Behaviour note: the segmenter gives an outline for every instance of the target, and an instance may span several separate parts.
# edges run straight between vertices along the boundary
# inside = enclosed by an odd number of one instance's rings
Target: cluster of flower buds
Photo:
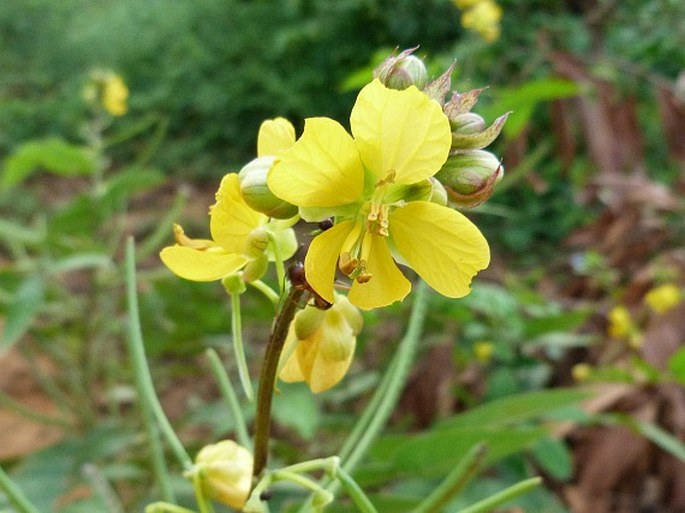
[[[499,158],[484,149],[498,137],[508,116],[508,112],[498,118],[488,127],[483,118],[472,111],[483,89],[475,89],[461,93],[451,92],[451,77],[453,66],[434,81],[428,83],[426,68],[422,61],[412,53],[417,49],[412,48],[390,56],[381,63],[374,71],[374,77],[380,79],[388,88],[401,89],[414,85],[440,104],[449,120],[452,131],[452,145],[449,158],[435,177],[444,188],[451,204],[458,208],[471,208],[481,204],[491,197],[496,184],[503,178],[504,169]]]

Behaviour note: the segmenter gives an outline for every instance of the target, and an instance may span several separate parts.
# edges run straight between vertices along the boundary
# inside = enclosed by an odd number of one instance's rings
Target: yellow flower
[[[127,100],[129,93],[128,89],[123,80],[120,76],[113,73],[108,73],[104,78],[103,82],[102,97],[101,99],[103,108],[109,113],[114,116],[121,116],[127,113]]]
[[[279,245],[279,253],[282,258],[288,258],[294,254],[297,246],[294,234],[288,224],[281,221],[269,221],[268,217],[251,209],[241,197],[239,180],[237,174],[228,174],[223,179],[216,195],[216,204],[210,208],[210,229],[212,240],[189,239],[178,224],[174,226],[176,245],[164,248],[160,254],[162,261],[169,269],[182,278],[195,281],[214,281],[235,273],[251,262],[268,256],[273,260],[273,254],[269,255],[269,248],[271,243]]]
[[[431,287],[447,297],[461,297],[469,293],[472,276],[489,265],[489,250],[486,240],[475,226],[459,212],[416,197],[416,184],[427,183],[446,161],[451,145],[450,123],[438,103],[430,99],[413,86],[401,91],[391,90],[375,80],[362,89],[352,110],[350,119],[353,139],[337,121],[326,118],[307,118],[303,135],[292,148],[284,153],[268,174],[268,185],[276,195],[299,207],[301,214],[308,222],[335,215],[337,224],[314,238],[305,258],[305,270],[308,282],[318,294],[329,302],[333,301],[336,266],[353,281],[348,297],[353,304],[364,309],[381,307],[403,299],[412,287],[393,260],[393,254],[416,271]]]
[[[659,314],[663,314],[678,304],[681,299],[681,293],[679,288],[675,284],[669,283],[652,289],[645,295],[644,300],[647,305],[655,312]]]
[[[297,314],[290,328],[285,344],[281,362],[283,366],[279,374],[280,379],[286,382],[296,382],[305,381],[314,393],[322,392],[334,386],[344,377],[348,370],[352,360],[356,343],[356,335],[361,331],[363,320],[361,315],[345,296],[336,294],[333,306],[325,311],[309,305]]]
[[[494,351],[494,347],[492,343],[487,341],[481,341],[475,343],[473,348],[476,359],[480,362],[485,364],[491,361]]]
[[[500,28],[499,23],[502,16],[502,9],[498,4],[491,0],[483,0],[470,6],[462,13],[461,22],[464,28],[470,29],[478,32],[483,39],[488,42],[494,42],[499,38],[500,32]]]
[[[252,479],[253,457],[249,451],[231,440],[226,440],[203,447],[197,455],[194,469],[190,471],[191,475],[195,473],[199,474],[203,491],[210,498],[236,509],[241,509],[248,497],[251,489]]]
[[[619,305],[612,308],[608,316],[609,324],[608,331],[609,335],[615,338],[623,338],[628,336],[635,331],[635,327],[633,323],[631,315],[627,308],[621,305]]]

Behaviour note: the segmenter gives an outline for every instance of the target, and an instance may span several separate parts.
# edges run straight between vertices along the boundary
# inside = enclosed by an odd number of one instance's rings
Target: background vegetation
[[[155,498],[126,350],[122,249],[126,235],[136,235],[143,331],[163,405],[190,449],[230,435],[234,426],[207,374],[206,347],[224,350],[230,343],[230,312],[219,286],[184,282],[160,267],[155,253],[170,240],[174,220],[201,236],[219,179],[253,158],[258,125],[266,118],[285,115],[300,129],[306,116],[330,116],[345,123],[359,84],[369,78],[373,65],[395,48],[419,46],[435,74],[457,59],[453,85],[458,91],[490,85],[476,108],[489,122],[504,111],[514,111],[493,151],[502,156],[507,175],[489,203],[469,213],[493,246],[493,264],[464,301],[433,300],[420,360],[386,437],[378,441],[357,476],[382,511],[405,512],[477,441],[489,442],[488,469],[444,511],[452,511],[529,475],[543,475],[546,486],[511,507],[533,512],[683,511],[685,400],[685,303],[681,300],[662,312],[645,302],[645,294],[662,284],[685,284],[685,227],[682,222],[685,185],[685,4],[678,0],[502,1],[501,38],[490,45],[460,26],[460,12],[450,0],[259,0],[117,0],[5,0],[0,3],[0,249],[0,462],[43,511],[136,511]],[[341,387],[314,399],[302,388],[288,386],[276,408],[279,440],[274,452],[283,463],[336,446],[377,382],[403,330],[408,304],[368,314],[353,370]],[[120,73],[130,90],[128,114],[101,124],[81,93],[94,68]],[[248,357],[259,358],[272,314],[267,301],[247,296]],[[621,333],[610,313],[619,304],[630,311],[630,325]],[[294,499],[286,493],[273,504],[285,511]],[[581,410],[579,390],[589,385],[591,399]],[[179,480],[178,493],[189,495],[189,488]],[[342,501],[336,511],[352,510]]]

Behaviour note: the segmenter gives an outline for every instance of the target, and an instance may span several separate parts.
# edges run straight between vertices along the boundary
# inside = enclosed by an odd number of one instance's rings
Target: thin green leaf
[[[44,287],[43,280],[38,276],[30,276],[21,283],[14,294],[12,302],[7,310],[5,314],[4,327],[0,341],[0,356],[11,347],[25,334],[32,324],[43,303],[44,293]]]
[[[47,139],[30,141],[23,144],[6,159],[2,175],[0,179],[0,190],[7,190],[21,183],[36,171],[43,170],[62,176],[74,176],[91,174],[95,168],[94,160],[85,148],[71,144],[59,138],[49,138]]]

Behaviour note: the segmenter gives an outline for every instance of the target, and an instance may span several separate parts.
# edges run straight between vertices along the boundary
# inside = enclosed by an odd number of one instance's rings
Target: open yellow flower
[[[489,248],[480,231],[464,216],[455,210],[426,201],[417,200],[411,185],[426,181],[436,173],[447,159],[451,145],[451,131],[449,123],[439,104],[412,86],[402,91],[390,90],[375,80],[362,89],[352,110],[351,120],[352,138],[337,121],[326,118],[307,118],[303,135],[269,172],[268,184],[274,194],[299,207],[301,215],[308,220],[335,215],[337,224],[314,238],[305,259],[305,270],[308,282],[323,299],[333,303],[336,266],[353,281],[348,297],[352,303],[363,309],[381,307],[403,299],[412,287],[393,260],[393,253],[417,272],[431,287],[447,297],[461,297],[469,293],[472,276],[489,265]]]
[[[212,240],[196,239],[189,239],[178,224],[174,226],[174,230],[177,244],[163,249],[160,254],[162,261],[169,269],[182,278],[195,281],[214,281],[235,273],[250,262],[266,256],[270,241],[279,245],[279,255],[284,259],[293,255],[296,249],[296,241],[292,229],[282,221],[270,221],[267,216],[251,209],[241,196],[239,179],[236,174],[228,174],[223,179],[216,195],[216,203],[210,208],[210,229]]]
[[[336,294],[334,304],[328,310],[322,310],[309,306],[297,313],[288,333],[282,356],[283,366],[279,374],[280,379],[286,382],[306,382],[314,393],[322,392],[334,386],[345,376],[353,359],[357,334],[362,330],[363,320],[361,315],[345,296]]]

